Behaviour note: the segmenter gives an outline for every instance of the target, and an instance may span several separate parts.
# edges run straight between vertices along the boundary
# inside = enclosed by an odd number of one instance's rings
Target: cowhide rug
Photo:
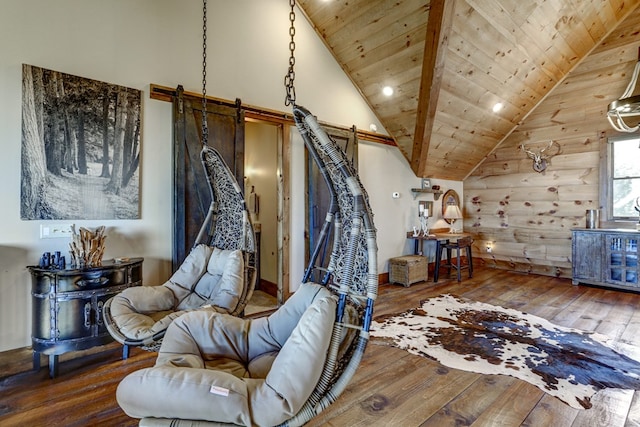
[[[600,334],[557,326],[544,319],[514,310],[477,302],[467,301],[451,295],[442,295],[422,302],[421,307],[396,315],[382,317],[373,321],[371,329],[372,343],[391,345],[415,354],[433,359],[448,367],[484,374],[500,374],[509,375],[527,381],[575,408],[591,408],[591,398],[596,392],[605,388],[614,388],[640,390],[640,362],[621,353],[624,349],[622,344],[615,344],[618,351],[614,349],[610,339]]]

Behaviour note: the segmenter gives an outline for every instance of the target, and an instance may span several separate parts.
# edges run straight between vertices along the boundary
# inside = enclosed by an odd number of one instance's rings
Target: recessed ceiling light
[[[499,102],[495,104],[492,109],[494,113],[496,113],[500,111],[503,107],[503,104]]]
[[[392,87],[388,86],[384,86],[386,87],[383,87],[382,91],[385,96],[389,96],[393,95],[394,91]]]

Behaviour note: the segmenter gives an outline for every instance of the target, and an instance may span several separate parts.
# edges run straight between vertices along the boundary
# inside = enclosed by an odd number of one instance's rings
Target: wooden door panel
[[[174,169],[173,192],[174,198],[172,266],[174,271],[178,268],[192,247],[205,218],[211,202],[211,191],[199,156],[203,147],[202,134],[202,99],[184,94],[180,86],[174,101],[174,148],[173,157]],[[207,101],[208,145],[218,150],[239,183],[243,183],[244,169],[244,114],[238,100],[235,108]]]

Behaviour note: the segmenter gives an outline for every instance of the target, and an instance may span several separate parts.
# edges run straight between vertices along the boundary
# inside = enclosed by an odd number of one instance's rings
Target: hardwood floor
[[[504,376],[481,375],[447,368],[436,362],[390,347],[370,344],[353,380],[338,401],[310,422],[309,426],[462,426],[640,426],[640,392],[609,390],[595,394],[593,408],[586,410],[574,409],[523,381]],[[127,417],[116,404],[115,390],[119,381],[128,373],[154,363],[155,355],[135,348],[127,361],[121,361],[120,346],[112,344],[85,352],[61,356],[58,378],[48,379],[45,361],[39,372],[30,371],[32,355],[26,349],[0,353],[0,426],[135,426],[138,421]],[[640,359],[640,294],[583,286],[572,286],[570,280],[519,274],[479,267],[472,278],[457,282],[453,279],[414,284],[409,288],[389,284],[380,286],[375,315],[391,314],[417,306],[422,299],[447,293],[527,312],[564,326],[596,331],[619,341],[639,346],[636,359]]]

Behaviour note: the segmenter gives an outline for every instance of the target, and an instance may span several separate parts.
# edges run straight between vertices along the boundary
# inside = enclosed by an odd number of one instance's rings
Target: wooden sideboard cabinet
[[[32,279],[32,330],[33,366],[36,371],[40,369],[40,354],[49,355],[49,374],[52,379],[57,375],[58,365],[58,355],[66,352],[81,350],[113,341],[104,324],[102,310],[104,303],[110,298],[128,287],[142,285],[142,258],[132,258],[121,262],[103,261],[102,266],[60,269],[28,266]]]
[[[572,229],[572,258],[573,262],[572,275],[572,284],[584,283],[640,291],[640,268],[638,264],[640,236],[640,231],[623,229]]]

